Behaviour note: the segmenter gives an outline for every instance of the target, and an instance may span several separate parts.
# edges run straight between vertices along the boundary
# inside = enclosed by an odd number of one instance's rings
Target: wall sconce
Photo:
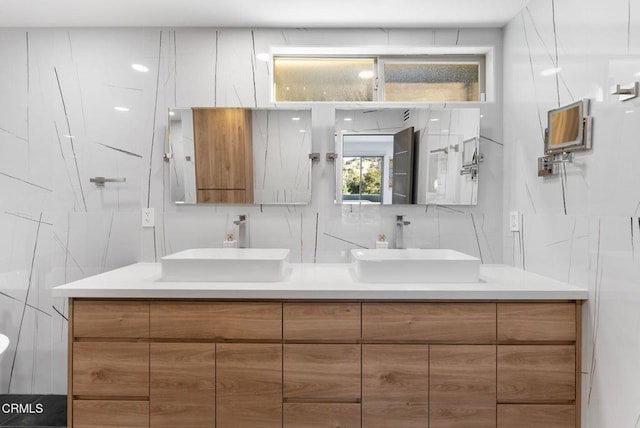
[[[619,101],[625,101],[636,98],[640,95],[640,82],[637,81],[629,85],[631,87],[623,87],[619,84],[615,85],[616,86],[611,87],[611,95],[619,95]]]

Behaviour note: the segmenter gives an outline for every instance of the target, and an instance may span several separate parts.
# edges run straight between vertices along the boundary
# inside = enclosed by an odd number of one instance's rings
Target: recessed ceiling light
[[[300,129],[299,131],[300,133],[304,133],[307,131],[304,129]]]
[[[174,116],[175,114],[175,112],[171,111],[169,113],[170,116]]]
[[[256,56],[257,59],[264,62],[268,62],[270,59],[270,55],[267,53],[258,53]]]
[[[563,70],[562,69],[561,67],[556,67],[552,68],[549,68],[542,71],[541,74],[543,76],[551,76],[556,74]]]
[[[625,113],[628,114],[634,113],[634,110],[626,110]]]
[[[292,117],[292,120],[295,121],[299,121],[300,119],[300,117]]]
[[[430,119],[431,122],[435,122],[441,120],[438,118],[434,118]]]
[[[374,74],[372,70],[364,70],[360,72],[359,71],[358,77],[361,79],[370,79],[374,77]]]
[[[446,133],[450,131],[448,129],[444,129],[440,131],[443,133]]]
[[[141,72],[148,72],[149,70],[149,68],[141,64],[132,64],[131,67],[135,70]]]
[[[65,134],[64,136],[63,134],[63,137],[68,138],[74,138],[74,137],[73,135],[69,135]]]
[[[114,109],[121,112],[125,112],[129,111],[129,108],[125,107],[118,106],[114,107]]]
[[[352,118],[350,117],[346,117],[345,116],[344,121],[352,121]]]

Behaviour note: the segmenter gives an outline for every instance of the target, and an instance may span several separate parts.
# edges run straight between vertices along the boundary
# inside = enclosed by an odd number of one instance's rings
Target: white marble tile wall
[[[502,262],[502,102],[482,104],[482,150],[487,158],[481,168],[479,203],[476,207],[363,207],[334,205],[334,165],[324,159],[324,153],[334,151],[334,109],[351,105],[313,105],[312,151],[322,153],[321,161],[312,166],[312,199],[308,206],[177,206],[169,203],[169,167],[163,160],[169,107],[212,106],[271,107],[271,65],[255,60],[255,53],[268,52],[272,46],[471,45],[496,46],[500,83],[502,31],[498,29],[387,30],[383,29],[325,30],[291,29],[282,30],[170,29],[106,29],[0,30],[0,151],[0,331],[10,337],[11,345],[0,367],[0,393],[66,393],[66,321],[69,311],[65,300],[51,298],[51,287],[139,261],[155,261],[165,254],[192,247],[221,246],[226,233],[233,232],[233,220],[237,214],[249,214],[250,241],[253,246],[290,248],[293,262],[346,262],[349,248],[372,247],[380,232],[392,236],[394,214],[405,214],[411,222],[405,237],[408,246],[447,247],[482,256],[484,263]],[[156,209],[156,228],[141,229],[140,212],[144,206]],[[110,183],[100,188],[88,181],[93,177],[126,178],[126,183]],[[133,62],[149,67],[147,74],[131,69]],[[127,107],[128,111],[117,111],[113,107]],[[496,96],[501,101],[500,84]]]
[[[308,204],[311,200],[311,173],[312,163],[308,156],[312,151],[312,133],[311,110],[281,109],[283,110],[252,110],[252,134],[253,152],[254,204]]]
[[[504,48],[505,212],[516,209],[522,213],[523,229],[519,234],[505,231],[504,256],[518,266],[590,289],[590,301],[585,305],[583,375],[583,426],[593,428],[640,427],[640,230],[640,198],[637,173],[640,150],[638,139],[640,132],[640,99],[624,102],[609,94],[610,86],[640,80],[640,8],[637,2],[628,0],[598,1],[532,0],[526,8],[508,24],[505,30]],[[537,178],[536,158],[543,154],[543,131],[547,123],[546,114],[548,110],[584,98],[592,99],[592,115],[594,119],[593,151],[576,154],[575,163],[562,168],[560,175],[550,178]],[[551,68],[561,68],[558,74],[542,73]]]

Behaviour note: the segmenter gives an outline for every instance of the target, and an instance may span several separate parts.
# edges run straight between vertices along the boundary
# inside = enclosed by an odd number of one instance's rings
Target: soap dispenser
[[[378,249],[388,249],[389,244],[386,240],[386,238],[384,234],[380,234],[376,243],[375,248]]]
[[[229,233],[227,236],[225,241],[223,241],[223,248],[236,248],[238,247],[238,243],[237,240],[234,239],[233,234]]]

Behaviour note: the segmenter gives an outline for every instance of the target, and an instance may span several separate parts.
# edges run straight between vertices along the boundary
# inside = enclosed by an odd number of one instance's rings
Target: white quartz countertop
[[[87,298],[164,298],[257,299],[327,299],[408,300],[587,300],[588,290],[506,265],[480,265],[480,283],[432,283],[428,284],[386,283],[361,283],[355,277],[350,264],[290,264],[287,280],[279,282],[245,283],[241,282],[169,282],[161,280],[161,267],[159,263],[138,263],[53,288],[54,297]]]

